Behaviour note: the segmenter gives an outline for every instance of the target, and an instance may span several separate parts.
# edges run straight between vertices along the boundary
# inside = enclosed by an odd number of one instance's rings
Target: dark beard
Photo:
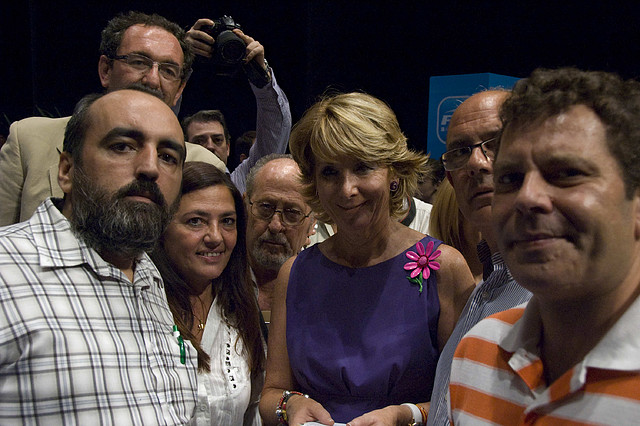
[[[73,175],[72,198],[72,228],[76,235],[99,253],[115,253],[123,257],[133,258],[153,249],[169,222],[178,205],[178,199],[170,208],[155,182],[147,180],[135,180],[112,195],[91,181],[81,167],[77,167]],[[140,202],[124,199],[128,196],[145,194],[150,197],[153,203]]]

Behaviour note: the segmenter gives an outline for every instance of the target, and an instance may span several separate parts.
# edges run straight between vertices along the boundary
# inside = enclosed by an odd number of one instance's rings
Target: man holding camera
[[[167,105],[174,108],[178,104],[190,73],[194,57],[193,50],[200,51],[202,47],[190,47],[196,40],[176,24],[159,15],[129,12],[118,15],[109,21],[102,34],[98,72],[102,86],[108,91],[122,89],[133,83],[140,83],[157,92]],[[0,151],[0,211],[0,226],[27,220],[43,200],[49,196],[62,197],[62,191],[57,182],[58,158],[62,149],[64,130],[70,117],[57,118],[31,117],[13,123],[7,141]],[[224,170],[225,166],[219,158],[197,145],[187,143],[187,161],[203,161],[211,163]],[[246,58],[251,61],[260,53],[264,54],[264,49],[252,45],[253,39],[244,35],[249,53]],[[290,125],[290,116],[287,98],[283,96],[281,116],[289,116],[289,127],[284,123],[276,128],[288,136]],[[256,59],[264,64],[264,56]],[[261,115],[259,103],[257,116]]]
[[[157,14],[150,15],[138,12],[129,12],[118,15],[110,20],[102,31],[98,67],[100,82],[107,92],[124,88],[134,83],[139,83],[155,91],[164,102],[172,108],[176,105],[184,89],[194,56],[186,40],[185,31],[178,25]],[[69,118],[30,117],[13,123],[6,143],[0,151],[0,226],[27,220],[43,200],[50,196],[61,197],[63,193],[57,181],[59,155],[62,151],[64,131]],[[187,161],[199,160],[211,163],[220,168],[224,168],[219,159],[200,147],[192,144],[187,144]]]
[[[242,194],[246,187],[246,177],[251,167],[261,158],[268,154],[285,152],[291,127],[291,116],[287,97],[278,85],[272,70],[265,61],[264,48],[260,43],[242,32],[232,18],[225,16],[217,20],[199,19],[186,34],[195,54],[208,58],[212,58],[223,72],[230,74],[237,70],[237,65],[241,65],[246,73],[255,96],[257,106],[256,129],[256,141],[250,149],[249,157],[236,167],[230,177]],[[215,154],[227,165],[230,149],[231,138],[223,115],[219,110],[203,110],[185,118],[182,122],[186,140],[201,145]],[[241,49],[240,41],[246,45],[246,57]]]

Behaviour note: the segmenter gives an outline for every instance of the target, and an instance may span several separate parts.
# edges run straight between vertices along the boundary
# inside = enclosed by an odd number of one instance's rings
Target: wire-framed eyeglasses
[[[158,72],[162,78],[168,81],[176,81],[182,79],[183,74],[181,66],[174,63],[155,61],[147,56],[135,53],[131,53],[126,55],[117,55],[112,57],[111,59],[121,61],[123,62],[132,68],[144,74],[148,74],[155,64],[158,66]]]
[[[453,149],[444,153],[441,158],[445,170],[450,171],[459,169],[465,166],[469,160],[475,148],[480,148],[482,152],[488,160],[492,161],[495,159],[495,155],[498,145],[498,138],[496,137],[491,138],[476,144],[464,147]]]
[[[296,208],[289,208],[277,209],[276,206],[267,202],[255,202],[249,201],[250,207],[250,211],[256,218],[269,222],[275,213],[279,213],[283,224],[289,226],[296,226],[302,224],[303,221],[311,215],[311,211],[307,214]]]

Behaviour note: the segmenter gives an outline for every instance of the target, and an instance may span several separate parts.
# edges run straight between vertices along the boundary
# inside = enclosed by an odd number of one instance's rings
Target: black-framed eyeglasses
[[[476,144],[451,150],[444,153],[441,158],[445,170],[450,171],[459,169],[465,166],[470,158],[474,149],[476,148],[480,148],[482,152],[488,160],[492,161],[495,159],[495,155],[498,145],[498,138],[496,137],[491,138]]]
[[[302,224],[303,221],[311,215],[311,211],[307,214],[295,208],[289,208],[277,209],[276,206],[267,202],[255,202],[249,201],[250,207],[250,212],[258,219],[266,221],[270,221],[273,216],[276,212],[279,213],[283,224],[289,226],[296,226]]]
[[[133,53],[125,55],[116,55],[110,59],[122,61],[132,68],[144,74],[146,74],[152,69],[154,65],[158,65],[158,72],[162,78],[168,81],[176,81],[182,79],[183,75],[181,66],[173,63],[156,61],[144,55]]]

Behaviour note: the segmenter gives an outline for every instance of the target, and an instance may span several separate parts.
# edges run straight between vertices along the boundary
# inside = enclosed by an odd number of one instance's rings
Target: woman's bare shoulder
[[[438,270],[439,280],[448,284],[452,290],[457,291],[468,288],[474,284],[473,276],[466,261],[460,252],[453,247],[445,244],[440,244],[437,249],[442,252],[438,259],[440,266],[440,270]]]

